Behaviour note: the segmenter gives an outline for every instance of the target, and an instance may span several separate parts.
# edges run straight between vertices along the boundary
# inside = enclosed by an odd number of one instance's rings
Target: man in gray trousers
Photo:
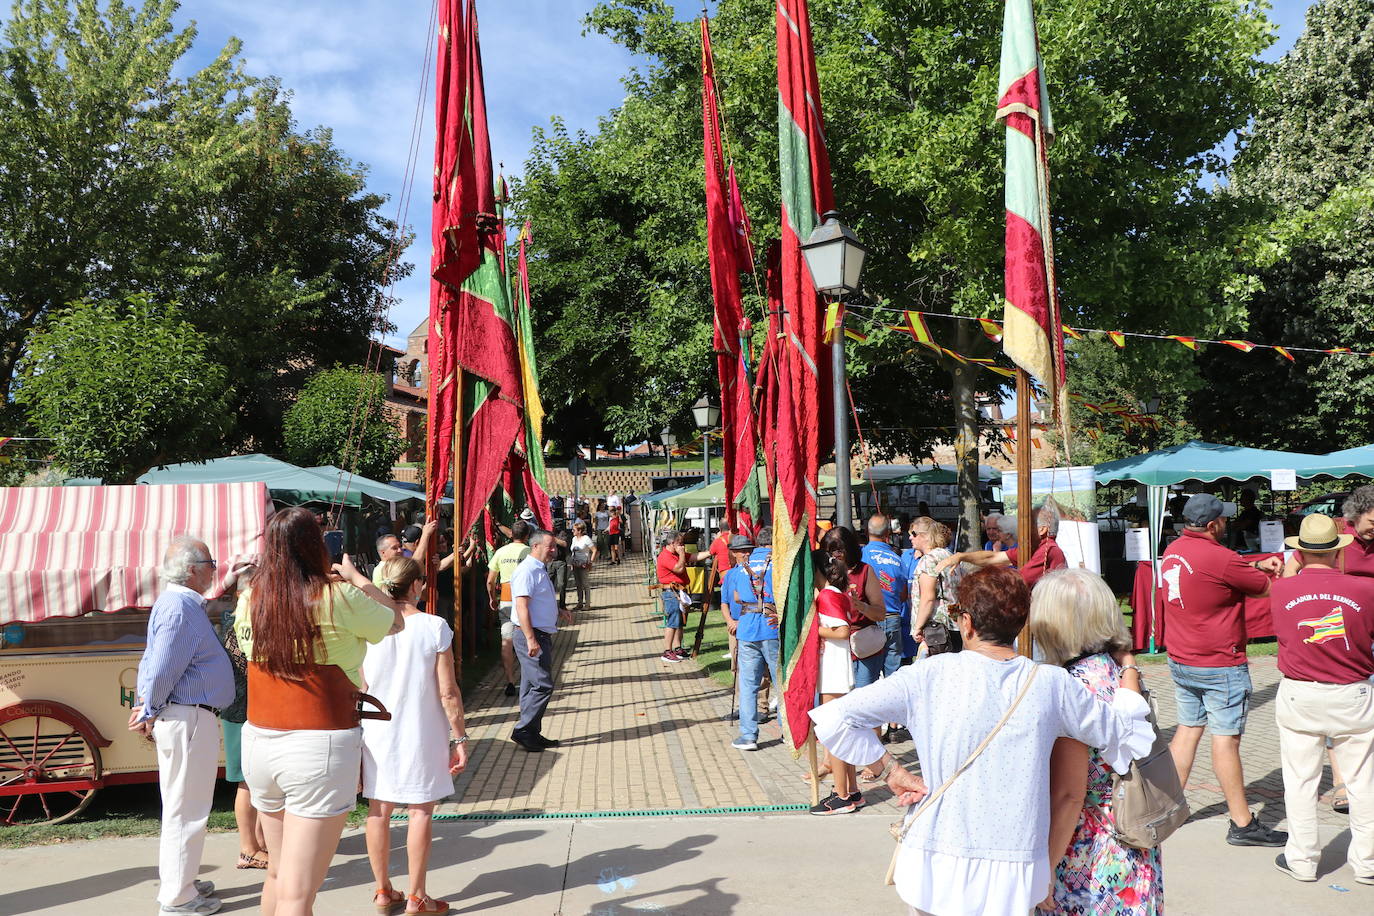
[[[555,549],[554,535],[544,530],[537,530],[529,538],[529,554],[518,566],[512,579],[513,621],[516,626],[512,641],[521,672],[519,694],[520,716],[511,738],[526,752],[541,752],[546,748],[559,746],[558,741],[542,735],[543,717],[553,691],[552,639],[560,622],[571,624],[571,614],[559,612],[557,597],[545,565]]]

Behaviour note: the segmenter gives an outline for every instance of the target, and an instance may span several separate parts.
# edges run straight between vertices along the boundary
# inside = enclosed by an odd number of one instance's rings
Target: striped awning
[[[73,617],[92,612],[151,606],[163,585],[157,569],[172,537],[185,534],[205,540],[217,562],[216,588],[226,579],[234,561],[254,555],[272,505],[264,483],[196,485],[0,488],[0,623],[37,622],[50,617]]]

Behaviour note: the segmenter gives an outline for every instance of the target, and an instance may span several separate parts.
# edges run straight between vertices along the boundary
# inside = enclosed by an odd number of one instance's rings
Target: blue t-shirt
[[[728,610],[731,617],[736,620],[740,619],[742,614],[741,601],[736,598],[736,589],[739,579],[743,577],[743,587],[741,591],[746,595],[751,594],[749,574],[747,568],[740,566],[735,566],[726,571],[721,581],[720,587],[722,603]]]
[[[731,605],[732,616],[739,614],[740,623],[736,633],[736,639],[746,641],[759,641],[779,638],[778,628],[768,623],[766,615],[761,612],[740,613],[742,604],[758,604],[758,599],[753,586],[753,575],[762,578],[764,601],[771,604],[774,600],[771,555],[771,548],[756,548],[751,554],[745,566],[733,569],[722,588],[723,599]]]
[[[909,612],[908,589],[908,577],[904,573],[904,564],[899,554],[887,543],[880,541],[870,541],[862,549],[862,559],[875,573],[881,587],[886,612],[891,615],[903,615]]]

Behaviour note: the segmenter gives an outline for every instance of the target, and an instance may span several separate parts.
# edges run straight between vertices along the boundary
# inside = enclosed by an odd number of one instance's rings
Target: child
[[[863,616],[853,607],[853,601],[848,593],[849,571],[842,556],[831,557],[818,552],[817,570],[823,575],[825,584],[817,596],[818,633],[821,641],[819,688],[822,703],[827,703],[848,693],[853,688],[853,669],[849,638],[852,626]],[[835,757],[827,750],[826,765],[833,778],[835,791],[810,810],[812,814],[823,816],[853,812],[864,805],[863,797],[855,783],[855,771],[852,765]]]

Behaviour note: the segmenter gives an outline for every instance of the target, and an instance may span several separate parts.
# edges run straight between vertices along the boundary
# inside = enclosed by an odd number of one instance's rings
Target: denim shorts
[[[1169,668],[1176,687],[1177,715],[1179,725],[1193,727],[1207,726],[1214,735],[1237,736],[1243,734],[1252,687],[1248,664],[1224,667],[1198,667],[1185,665],[1169,660]]]
[[[681,629],[683,625],[683,616],[676,592],[666,586],[661,592],[663,604],[665,627],[669,629]]]

